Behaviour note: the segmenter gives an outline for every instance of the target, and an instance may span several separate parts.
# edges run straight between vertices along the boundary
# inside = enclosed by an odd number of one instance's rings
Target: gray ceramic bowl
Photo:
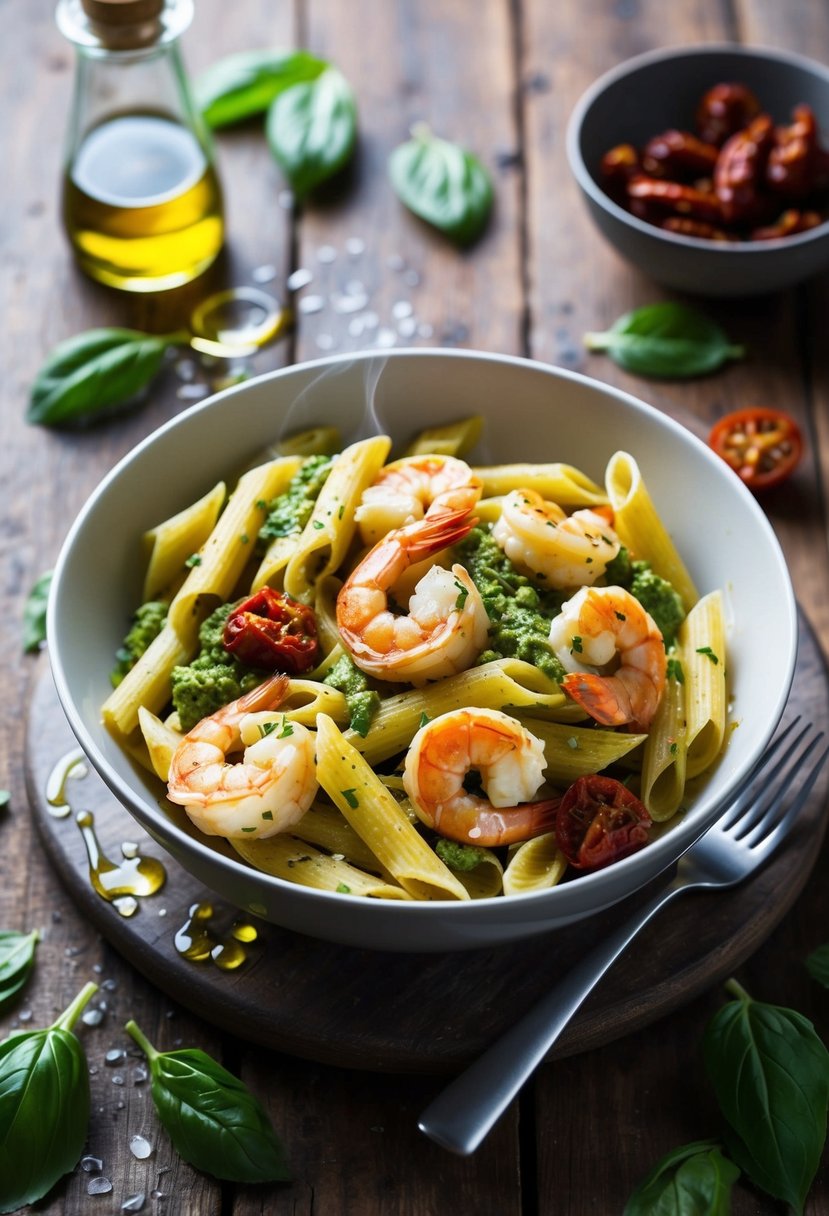
[[[666,232],[634,216],[606,195],[597,175],[603,154],[621,142],[641,146],[651,137],[669,128],[690,129],[697,104],[704,91],[720,82],[743,82],[756,93],[762,106],[778,123],[790,122],[792,107],[803,102],[812,106],[825,140],[829,138],[829,67],[783,51],[732,45],[706,45],[661,49],[624,62],[597,80],[578,101],[567,128],[567,152],[570,165],[597,228],[620,254],[661,285],[684,292],[715,297],[735,297],[763,294],[795,285],[829,266],[829,222],[811,230],[776,241],[729,243],[695,239]]]
[[[561,369],[505,356],[458,351],[406,350],[335,357],[278,371],[227,390],[179,415],[130,452],[97,487],[69,532],[56,565],[48,613],[49,654],[60,700],[81,746],[116,796],[156,840],[211,889],[244,910],[311,936],[372,948],[424,951],[485,947],[523,938],[578,920],[631,894],[672,862],[713,821],[723,800],[762,752],[784,709],[794,668],[797,626],[794,598],[784,559],[766,516],[737,477],[708,447],[671,419],[623,392]],[[722,587],[728,612],[728,663],[735,717],[740,722],[721,761],[671,828],[632,857],[544,892],[459,903],[385,902],[310,890],[258,872],[197,831],[182,812],[165,801],[163,785],[133,764],[102,726],[100,708],[108,693],[113,657],[142,592],[141,536],[143,532],[197,499],[221,478],[230,478],[285,433],[316,425],[336,424],[346,439],[380,430],[402,447],[418,429],[473,414],[483,414],[485,435],[469,459],[474,463],[546,460],[576,464],[601,484],[608,459],[620,448],[632,452],[701,593]]]

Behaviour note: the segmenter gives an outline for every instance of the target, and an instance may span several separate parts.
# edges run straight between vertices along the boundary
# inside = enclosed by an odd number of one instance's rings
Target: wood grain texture
[[[87,1175],[72,1174],[38,1209],[48,1215],[117,1210],[127,1194],[160,1184],[166,1199],[148,1210],[172,1213],[304,1213],[308,1216],[448,1216],[472,1210],[490,1216],[618,1214],[632,1186],[667,1148],[710,1132],[716,1121],[699,1067],[698,1044],[704,1022],[723,1000],[718,986],[656,1024],[602,1048],[549,1065],[471,1162],[451,1159],[417,1135],[414,1120],[435,1086],[425,1078],[356,1074],[248,1046],[170,1002],[106,944],[65,895],[36,840],[25,794],[23,712],[35,664],[18,651],[23,598],[39,573],[53,562],[69,523],[97,481],[124,452],[182,407],[173,374],[163,377],[142,408],[80,433],[29,427],[22,421],[29,385],[55,343],[94,324],[133,324],[159,331],[186,315],[197,288],[146,301],[119,296],[84,280],[72,265],[58,222],[58,188],[72,55],[54,28],[53,4],[34,0],[17,10],[12,32],[0,42],[4,203],[0,211],[0,328],[3,506],[0,521],[0,624],[5,655],[0,713],[0,785],[11,789],[11,808],[0,815],[0,927],[41,927],[37,973],[3,1031],[30,1011],[32,1025],[49,1022],[88,978],[114,981],[103,1023],[81,1030],[94,1072],[89,1151],[103,1157],[114,1192],[94,1201],[86,1196]],[[803,422],[811,450],[795,480],[764,504],[783,543],[800,602],[824,652],[829,648],[829,571],[825,543],[825,501],[829,464],[829,355],[822,333],[829,300],[826,278],[777,298],[709,308],[751,356],[703,382],[642,382],[582,350],[581,335],[664,293],[618,259],[594,233],[566,168],[563,145],[567,117],[581,90],[613,63],[651,47],[727,38],[762,42],[829,59],[829,15],[812,0],[700,0],[668,6],[650,0],[466,3],[462,0],[362,0],[352,7],[316,0],[275,5],[255,0],[230,8],[220,0],[200,0],[184,53],[193,73],[227,52],[258,46],[301,45],[332,58],[351,80],[360,104],[360,154],[355,171],[300,211],[290,212],[279,201],[284,185],[256,122],[216,137],[230,220],[228,252],[212,276],[240,282],[263,263],[275,265],[274,293],[285,295],[284,273],[299,264],[312,266],[324,291],[360,277],[382,324],[393,329],[392,305],[408,300],[423,331],[406,340],[534,355],[618,385],[671,413],[692,414],[703,431],[718,414],[749,402],[784,406]],[[150,1110],[146,1086],[131,1084],[138,1061],[131,1056],[123,1087],[114,1084],[102,1058],[107,1047],[127,1044],[120,1027],[132,1015],[161,1046],[200,1044],[243,1074],[267,1104],[288,1147],[296,1179],[289,1187],[223,1188],[175,1159]],[[385,180],[386,156],[417,118],[471,147],[496,174],[497,207],[492,226],[476,249],[459,255],[401,208]],[[756,996],[799,1008],[829,1034],[829,995],[809,980],[802,959],[825,939],[828,920],[825,846],[806,891],[738,974]],[[349,333],[348,316],[329,309],[299,318],[295,336],[257,357],[257,371],[316,354],[370,344],[371,336]],[[777,1216],[778,1204],[740,1186],[735,1216]],[[808,1216],[829,1214],[829,1176],[821,1171],[806,1206]],[[157,1146],[149,1164],[131,1158],[127,1140],[139,1131]],[[351,235],[366,243],[360,265],[341,256]],[[322,275],[316,251],[326,243],[339,251]],[[387,263],[395,255],[418,281],[408,282]]]

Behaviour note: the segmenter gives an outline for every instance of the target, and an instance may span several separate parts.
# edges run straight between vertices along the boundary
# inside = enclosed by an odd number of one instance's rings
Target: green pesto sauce
[[[324,678],[323,682],[343,693],[345,697],[350,717],[350,727],[362,737],[366,736],[374,716],[379,708],[380,700],[378,693],[368,687],[367,676],[354,664],[349,655],[344,653]]]
[[[225,624],[230,613],[239,601],[219,606],[203,623],[199,632],[200,651],[189,665],[173,667],[171,675],[173,705],[179,716],[182,730],[187,733],[201,720],[257,686],[262,681],[262,674],[243,664],[226,651],[221,643]]]
[[[623,547],[607,568],[606,577],[608,585],[618,585],[628,590],[643,606],[651,616],[662,633],[666,648],[671,646],[686,615],[680,596],[670,583],[654,572],[649,563],[639,560],[631,560],[628,551]]]
[[[329,474],[333,461],[331,456],[316,455],[308,458],[289,483],[287,489],[268,504],[266,518],[258,534],[257,547],[263,551],[273,539],[290,535],[302,531],[311,516],[317,497]]]
[[[121,646],[116,653],[117,664],[111,674],[112,686],[116,688],[161,631],[167,618],[168,604],[157,601],[148,601],[140,606],[135,613],[132,624]]]
[[[564,668],[553,653],[549,641],[550,622],[559,612],[566,596],[556,591],[539,586],[517,570],[505,555],[486,528],[475,527],[458,547],[459,556],[481,594],[490,623],[488,645],[477,661],[482,663],[505,657],[514,657],[531,663],[554,681],[558,682],[565,676]]]
[[[447,867],[454,871],[467,872],[474,870],[485,858],[484,850],[478,847],[465,844],[444,838],[436,840],[435,849],[437,854]]]

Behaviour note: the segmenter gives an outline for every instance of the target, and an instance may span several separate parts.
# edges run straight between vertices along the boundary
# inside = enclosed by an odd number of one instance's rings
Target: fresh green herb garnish
[[[419,728],[422,728],[428,724],[431,720],[429,716],[423,711],[421,715],[419,723]]]
[[[24,934],[13,931],[0,931],[0,1010],[4,1009],[23,988],[32,970],[39,933],[34,929],[30,934]]]
[[[55,425],[89,419],[108,408],[128,403],[147,387],[161,369],[165,353],[170,346],[187,340],[189,335],[179,333],[157,336],[135,330],[116,328],[99,328],[84,332],[59,344],[51,353],[39,371],[32,388],[26,416],[29,423]]]
[[[677,302],[666,301],[639,308],[620,317],[608,331],[585,333],[584,344],[591,351],[606,352],[614,361],[627,370],[640,375],[662,378],[687,378],[713,372],[728,360],[741,358],[745,352],[744,347],[731,344],[721,328],[698,310]]]
[[[98,986],[88,983],[53,1025],[44,1029],[17,1031],[0,1044],[0,1211],[10,1212],[41,1199],[62,1176],[75,1168],[86,1143],[90,1109],[89,1071],[84,1051],[72,1028]]]
[[[459,579],[455,578],[454,581],[455,585],[459,592],[459,593],[454,606],[457,611],[462,611],[468,597],[469,593],[468,589]]]
[[[343,74],[329,64],[314,78],[301,81],[278,93],[269,107],[266,120],[266,135],[271,152],[285,174],[295,194],[301,198],[341,170],[351,158],[356,144],[357,130],[357,113],[354,95]]]
[[[571,653],[576,653],[578,654],[583,653],[583,645],[582,638],[576,635],[572,637]]]
[[[46,613],[53,572],[49,570],[39,576],[28,596],[24,605],[23,616],[23,648],[25,653],[32,653],[37,651],[46,638]]]
[[[335,889],[337,893],[351,893],[351,888],[347,884],[340,882]]]
[[[418,123],[412,129],[412,138],[394,149],[389,160],[389,172],[392,184],[401,201],[418,217],[437,228],[459,245],[469,245],[481,235],[489,218],[493,201],[493,189],[488,173],[474,155],[451,142],[434,136],[426,124]]]
[[[134,1021],[128,1021],[125,1029],[146,1054],[150,1068],[152,1097],[159,1118],[179,1155],[196,1168],[222,1180],[243,1182],[284,1181],[290,1178],[283,1149],[262,1106],[242,1082],[201,1049],[185,1049],[162,1053],[151,1045]]]
[[[729,1216],[731,1209],[731,1189],[740,1172],[734,1164],[722,1155],[716,1142],[702,1141],[685,1145],[666,1154],[637,1188],[624,1208],[623,1216],[701,1216]]]
[[[486,857],[484,850],[479,847],[441,838],[436,841],[435,850],[438,856],[446,866],[455,871],[462,872],[469,872],[477,867]]]
[[[680,659],[668,658],[667,663],[666,674],[668,678],[673,678],[678,684],[684,684],[684,673]]]
[[[206,69],[195,81],[194,89],[197,102],[209,126],[215,129],[245,120],[267,110],[279,93],[299,83],[317,78],[326,66],[325,62],[304,51],[254,50],[228,55]]]
[[[352,809],[355,809],[360,805],[354,788],[342,790],[341,793],[347,803]]]
[[[188,568],[193,568],[201,565],[202,559],[198,553],[194,553],[185,559],[184,565]]]
[[[706,646],[705,647],[697,648],[696,653],[707,656],[716,666],[719,662],[719,658],[710,647]]]
[[[826,1137],[829,1096],[829,1053],[811,1023],[795,1010],[754,1001],[733,979],[726,986],[736,998],[718,1010],[706,1029],[703,1046],[706,1070],[729,1128],[725,1141],[731,1157],[757,1186],[801,1213],[812,1181],[820,1163]]]
[[[806,966],[809,973],[814,979],[825,987],[829,989],[829,942],[819,947],[806,958]]]

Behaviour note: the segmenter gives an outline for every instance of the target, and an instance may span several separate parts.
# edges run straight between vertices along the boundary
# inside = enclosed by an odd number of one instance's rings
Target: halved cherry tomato
[[[751,490],[763,490],[775,486],[791,474],[800,459],[803,449],[802,437],[795,420],[782,411],[761,407],[750,407],[724,416],[713,427],[709,436],[709,444],[735,471]]]
[[[555,831],[558,846],[572,866],[581,869],[597,869],[610,864],[636,851],[648,842],[652,821],[643,803],[622,783],[612,778],[594,774],[579,777],[564,794],[557,812]]]
[[[254,667],[294,674],[306,671],[315,665],[319,648],[315,618],[312,610],[283,593],[266,586],[237,606],[229,615],[223,632],[222,643],[225,649],[242,662]]]

